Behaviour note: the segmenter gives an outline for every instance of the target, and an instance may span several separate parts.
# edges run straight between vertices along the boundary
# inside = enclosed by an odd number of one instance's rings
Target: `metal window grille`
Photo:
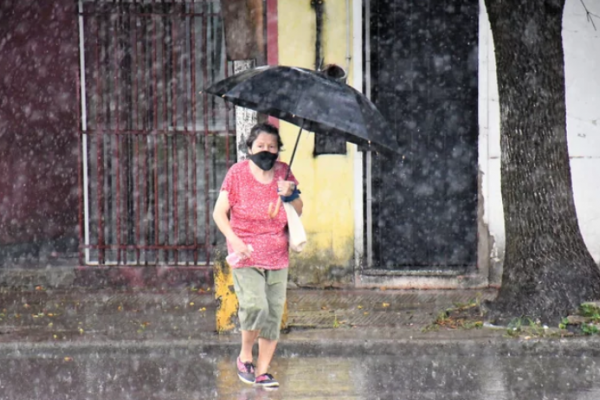
[[[211,250],[221,239],[211,218],[212,208],[227,169],[235,159],[235,124],[232,109],[221,100],[200,92],[211,83],[227,76],[231,71],[225,55],[223,25],[219,1],[136,1],[80,0],[78,4],[80,48],[81,144],[81,213],[82,258],[87,265],[171,265],[210,266]]]

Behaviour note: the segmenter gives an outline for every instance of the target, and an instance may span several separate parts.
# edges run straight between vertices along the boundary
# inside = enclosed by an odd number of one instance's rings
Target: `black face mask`
[[[249,155],[249,159],[253,161],[259,168],[265,171],[268,171],[272,169],[278,157],[278,153],[272,153],[268,151],[263,151],[258,153]]]

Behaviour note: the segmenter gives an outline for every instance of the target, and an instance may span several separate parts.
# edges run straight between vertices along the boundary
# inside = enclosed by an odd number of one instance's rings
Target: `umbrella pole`
[[[293,151],[289,164],[287,174],[286,172],[285,180],[287,180],[289,176],[291,171],[291,167],[294,160],[295,155],[299,142],[300,137],[302,133],[304,124],[302,124],[302,126],[301,126],[298,134],[297,137]]]

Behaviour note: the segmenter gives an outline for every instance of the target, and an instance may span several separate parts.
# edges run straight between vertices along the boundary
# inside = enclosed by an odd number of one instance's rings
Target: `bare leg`
[[[243,362],[253,362],[253,357],[252,352],[253,346],[259,334],[259,331],[247,331],[241,330],[242,337],[242,341],[241,348],[239,355],[240,360]]]
[[[257,377],[268,372],[268,368],[275,352],[277,344],[277,340],[272,340],[261,338],[259,338],[259,351],[258,360],[256,366],[256,372],[255,374]]]

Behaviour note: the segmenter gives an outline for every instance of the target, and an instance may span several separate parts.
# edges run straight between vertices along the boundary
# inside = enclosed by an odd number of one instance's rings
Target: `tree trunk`
[[[485,0],[494,40],[501,116],[501,187],[504,211],[506,243],[502,284],[498,298],[491,306],[491,316],[505,322],[512,317],[527,316],[539,319],[545,323],[555,323],[584,301],[600,299],[600,272],[585,245],[578,226],[573,197],[567,141],[564,71],[564,57],[562,43],[562,17],[565,0]]]

